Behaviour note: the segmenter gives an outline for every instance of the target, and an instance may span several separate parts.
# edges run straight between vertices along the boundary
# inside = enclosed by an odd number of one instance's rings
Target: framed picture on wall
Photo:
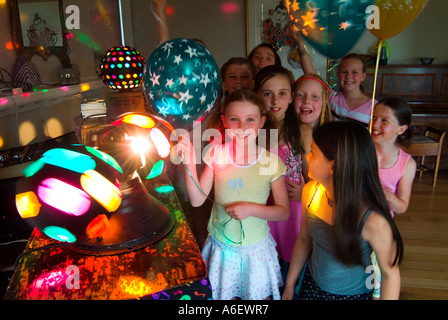
[[[52,54],[57,55],[63,64],[69,59],[67,54],[68,48],[67,44],[65,23],[62,0],[45,0],[41,1],[29,0],[9,0],[11,20],[11,26],[14,43],[19,55],[24,55],[31,56],[35,54],[42,56],[46,60]]]
[[[283,66],[291,71],[296,79],[303,75],[303,71],[300,64],[300,58],[297,49],[298,45],[289,35],[289,30],[291,22],[289,16],[284,0],[246,0],[246,45],[247,55],[254,47],[263,42],[267,42],[271,43],[279,55]],[[326,79],[327,58],[317,52],[312,48],[304,38],[304,43],[311,55],[316,72]]]
[[[263,42],[268,42],[276,49],[282,61],[282,65],[292,71],[296,79],[303,74],[300,62],[297,43],[289,36],[289,29],[291,24],[286,6],[284,0],[246,0],[247,52],[248,53],[259,44]]]

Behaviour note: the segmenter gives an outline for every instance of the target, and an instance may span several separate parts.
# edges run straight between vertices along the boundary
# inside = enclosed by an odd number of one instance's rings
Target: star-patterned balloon
[[[352,49],[363,33],[366,29],[366,20],[368,16],[366,13],[366,8],[373,4],[373,0],[316,0],[312,1],[306,0],[285,0],[290,17],[294,24],[295,30],[301,33],[309,41],[312,46],[325,56],[335,60],[342,57]]]
[[[154,113],[169,122],[175,129],[179,128],[192,129],[195,121],[202,121],[215,104],[220,90],[220,83],[219,68],[215,60],[208,50],[196,41],[184,38],[180,38],[165,42],[159,45],[151,55],[146,64],[143,76],[143,89],[147,100]]]

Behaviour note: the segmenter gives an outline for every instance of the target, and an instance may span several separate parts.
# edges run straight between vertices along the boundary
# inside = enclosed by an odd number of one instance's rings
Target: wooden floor
[[[436,187],[432,188],[432,172],[424,172],[421,180],[417,175],[414,181],[410,205],[407,212],[401,215],[396,215],[395,220],[401,233],[404,243],[404,257],[400,268],[402,285],[401,294],[401,300],[448,300],[448,172],[439,172]]]

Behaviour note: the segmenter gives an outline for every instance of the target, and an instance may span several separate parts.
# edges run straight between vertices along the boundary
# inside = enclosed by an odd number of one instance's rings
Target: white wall
[[[246,0],[168,0],[168,4],[174,9],[173,14],[168,16],[171,38],[185,37],[202,39],[206,44],[220,66],[232,56],[246,56]],[[80,69],[83,82],[96,79],[95,60],[111,47],[121,44],[117,12],[112,8],[118,4],[114,0],[94,1],[86,0],[64,0],[64,5],[75,4],[80,7],[81,19],[81,29],[69,43],[71,50],[70,59]],[[428,5],[417,19],[406,29],[396,36],[387,40],[391,50],[390,64],[418,64],[418,57],[436,57],[435,64],[448,64],[448,42],[445,38],[448,28],[448,20],[445,15],[448,11],[448,0],[430,0]],[[48,101],[48,110],[36,110],[30,106],[25,106],[18,113],[18,105],[13,106],[16,110],[11,114],[6,109],[10,104],[0,104],[0,113],[3,132],[0,132],[0,149],[9,148],[29,141],[18,141],[17,129],[21,124],[20,120],[39,113],[38,119],[47,126],[39,126],[35,138],[40,139],[73,129],[74,119],[79,101],[74,103],[63,102],[60,107]],[[150,8],[151,0],[130,0],[132,15],[133,44],[147,60],[159,42],[157,28],[157,21]],[[15,50],[9,49],[8,44],[13,40],[10,24],[9,8],[5,1],[0,2],[0,67],[12,73],[16,58]],[[371,53],[371,48],[376,45],[377,39],[367,30],[351,51],[366,54]],[[60,65],[53,58],[45,62],[35,58],[45,80],[50,83],[54,81],[55,71]],[[48,127],[49,112],[57,115],[68,124],[61,129]],[[222,5],[233,2],[237,9],[230,13],[223,13]],[[313,48],[309,48],[316,62],[326,58],[317,55]],[[322,75],[326,71],[319,68]],[[4,132],[6,127],[11,128]],[[14,127],[10,127],[13,122]]]
[[[448,64],[448,42],[445,38],[448,28],[448,21],[447,17],[448,9],[448,1],[444,0],[430,0],[427,6],[412,24],[396,36],[386,40],[391,50],[391,56],[387,64],[419,64],[418,57],[437,57],[433,64]],[[377,45],[378,40],[367,30],[352,50],[354,52],[368,54],[375,52],[372,48]]]
[[[245,0],[167,0],[167,4],[172,10],[172,14],[168,14],[167,18],[171,38],[196,38],[200,39],[204,42],[219,66],[220,66],[231,57],[238,56],[246,56],[245,23]],[[159,43],[157,21],[151,6],[152,0],[131,0],[133,19],[134,44],[147,59]],[[222,10],[222,5],[233,2],[236,10],[230,13],[224,13]]]
[[[246,28],[245,24],[246,14],[245,10],[246,0],[168,0],[168,5],[174,9],[174,15],[168,16],[171,38],[180,37],[200,38],[204,41],[220,66],[232,56],[246,56]],[[427,56],[436,57],[435,64],[448,64],[448,42],[444,37],[448,29],[448,20],[446,16],[448,9],[448,0],[430,0],[428,5],[417,19],[406,29],[396,36],[387,40],[392,54],[388,64],[408,64],[419,63],[416,57]],[[110,6],[114,0],[101,1],[77,0],[64,0],[64,5],[77,4],[81,10],[81,32],[94,40],[100,46],[97,55],[118,43],[117,34],[112,39],[106,28],[101,29],[96,26],[91,30],[91,21],[100,21],[114,28],[117,28],[117,17],[112,15],[100,15],[101,10]],[[131,0],[131,6],[133,18],[134,45],[143,55],[147,59],[158,44],[157,22],[150,8],[151,0]],[[96,77],[94,61],[95,52],[88,43],[82,41],[80,34],[68,43],[72,50],[70,57],[73,63],[77,64],[81,72],[81,77],[92,78]],[[6,49],[6,44],[12,40],[8,4],[4,2],[0,2],[0,66],[12,73],[16,57],[15,51]],[[367,54],[378,40],[367,30],[351,51]],[[220,7],[227,2],[234,2],[237,6],[238,10],[232,13],[223,14]],[[47,65],[42,65],[40,69],[49,69]]]

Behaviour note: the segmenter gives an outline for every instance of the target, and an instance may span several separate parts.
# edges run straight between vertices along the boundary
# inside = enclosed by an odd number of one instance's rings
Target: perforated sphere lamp
[[[104,53],[100,66],[100,74],[103,81],[114,92],[107,92],[106,99],[107,113],[109,118],[114,118],[126,112],[145,112],[147,108],[145,99],[141,90],[140,91],[145,64],[145,60],[138,50],[129,46],[123,45],[119,45],[111,48]]]
[[[80,145],[46,151],[41,158],[26,168],[26,186],[17,192],[16,203],[19,212],[23,218],[50,237],[60,241],[71,242],[70,249],[77,252],[92,255],[112,255],[139,249],[160,240],[170,232],[175,223],[175,218],[164,204],[149,194],[142,182],[142,178],[150,180],[160,176],[164,169],[164,158],[169,157],[171,146],[168,137],[172,130],[169,124],[152,116],[141,114],[125,114],[114,122],[103,136],[97,149]],[[108,193],[112,203],[105,205],[106,200],[98,200],[94,197],[98,194]],[[67,150],[62,152],[58,149]]]
[[[49,237],[59,241],[73,243],[84,239],[100,237],[109,226],[109,220],[111,213],[117,210],[121,204],[122,198],[121,191],[115,179],[122,174],[122,168],[111,156],[87,146],[79,145],[70,145],[48,150],[38,159],[24,169],[24,183],[18,184],[16,195],[16,206],[19,213],[29,224],[37,228]]]
[[[104,83],[117,92],[123,92],[132,91],[140,86],[142,79],[145,62],[143,57],[138,50],[128,46],[120,46],[112,47],[104,54],[100,68],[102,78]]]

